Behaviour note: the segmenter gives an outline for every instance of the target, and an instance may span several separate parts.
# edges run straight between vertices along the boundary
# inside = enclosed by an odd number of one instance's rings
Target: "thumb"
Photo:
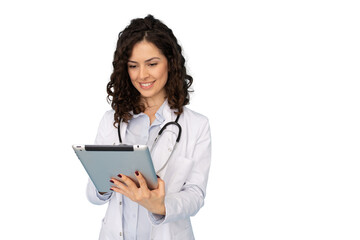
[[[165,192],[165,183],[159,176],[157,180],[158,180],[158,189],[164,192]]]

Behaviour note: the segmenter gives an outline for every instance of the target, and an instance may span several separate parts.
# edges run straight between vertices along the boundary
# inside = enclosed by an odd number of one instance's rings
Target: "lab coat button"
[[[122,232],[121,231],[119,235],[122,236]]]
[[[169,146],[168,151],[171,152],[172,150],[171,146],[170,148]]]
[[[119,205],[122,205],[122,202],[120,200]]]

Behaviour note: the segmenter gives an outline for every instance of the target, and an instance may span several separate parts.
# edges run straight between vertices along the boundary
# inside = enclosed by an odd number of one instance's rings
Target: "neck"
[[[147,110],[154,111],[155,109],[155,113],[157,111],[164,102],[165,100],[165,98],[158,99],[144,98],[142,100],[144,104],[145,108],[145,112]]]
[[[153,99],[143,98],[143,102],[145,106],[145,110],[144,113],[148,115],[151,123],[155,120],[155,115],[158,110],[164,102],[165,100],[165,98],[160,99],[156,100]]]

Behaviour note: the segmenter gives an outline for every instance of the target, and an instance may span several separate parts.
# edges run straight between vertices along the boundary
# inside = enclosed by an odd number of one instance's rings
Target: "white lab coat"
[[[149,218],[153,224],[152,227],[151,239],[158,240],[166,240],[175,239],[186,240],[194,239],[192,228],[190,220],[190,216],[194,216],[204,204],[205,197],[211,158],[211,140],[209,123],[207,118],[185,107],[184,111],[179,120],[182,130],[181,138],[168,164],[165,168],[159,175],[165,182],[166,195],[165,198],[166,216],[161,221],[156,215],[149,213]],[[104,240],[123,239],[122,220],[122,195],[114,192],[108,200],[102,200],[100,196],[90,180],[87,189],[87,196],[90,202],[97,204],[102,204],[109,202],[108,208],[102,223],[102,227],[99,240]],[[119,143],[117,129],[113,127],[114,110],[105,113],[99,127],[95,143],[98,144],[108,144]],[[168,158],[172,150],[173,144],[175,143],[176,135],[169,132],[162,136],[153,151],[152,156],[155,169],[158,170]],[[163,114],[165,121],[160,127],[170,121],[175,121],[176,116],[167,103],[163,110]],[[127,126],[127,123],[122,123],[120,130],[123,142],[126,143],[125,135]],[[170,131],[177,132],[177,126],[170,125],[167,129]]]

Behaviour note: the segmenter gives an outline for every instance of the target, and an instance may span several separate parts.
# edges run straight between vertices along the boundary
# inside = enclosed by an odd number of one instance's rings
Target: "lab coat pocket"
[[[174,193],[179,192],[185,183],[187,178],[191,172],[191,170],[194,164],[194,160],[184,157],[178,157],[171,162],[170,162],[165,174],[164,179],[167,193]]]

